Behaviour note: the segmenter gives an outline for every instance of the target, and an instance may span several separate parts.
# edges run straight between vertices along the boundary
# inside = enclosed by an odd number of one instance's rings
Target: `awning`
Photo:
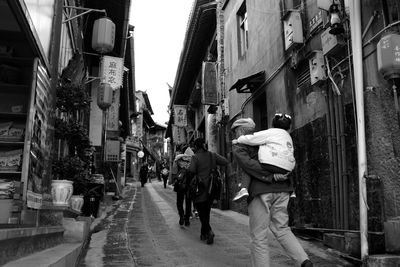
[[[138,142],[126,141],[126,152],[132,153],[140,151],[141,147],[140,149],[140,144]]]
[[[261,71],[257,73],[246,77],[241,79],[238,79],[236,83],[232,85],[232,87],[228,90],[230,91],[236,89],[238,94],[239,93],[254,93],[254,91],[258,89],[265,81],[265,71]]]
[[[149,150],[151,149],[148,149],[143,143],[143,150],[145,154],[145,155],[149,155],[153,160],[157,160],[156,156]]]

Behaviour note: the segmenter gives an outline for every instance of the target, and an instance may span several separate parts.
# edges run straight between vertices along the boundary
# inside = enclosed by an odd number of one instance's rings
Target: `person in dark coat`
[[[168,163],[164,160],[161,166],[161,177],[163,181],[164,188],[167,188],[167,184],[169,175],[169,168]]]
[[[148,165],[145,161],[140,169],[139,174],[141,183],[141,187],[144,187],[144,185],[147,181],[148,177]]]
[[[210,158],[215,158],[216,165],[221,165],[223,166],[228,164],[228,160],[224,157],[216,153],[210,152],[207,149],[203,138],[197,138],[194,142],[195,155],[192,157],[189,169],[189,171],[192,175],[196,175],[197,180],[198,179],[201,186],[199,187],[200,191],[198,195],[193,199],[194,204],[197,210],[201,223],[201,231],[200,240],[206,240],[207,244],[213,244],[214,240],[214,233],[210,225],[210,216],[211,208],[213,200],[208,193],[207,189],[210,183],[210,170],[211,172]]]

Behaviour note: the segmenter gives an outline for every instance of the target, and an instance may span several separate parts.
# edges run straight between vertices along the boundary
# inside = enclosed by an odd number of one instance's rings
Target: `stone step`
[[[54,247],[37,252],[25,257],[7,263],[2,267],[24,267],[28,266],[43,267],[65,267],[76,266],[78,259],[80,253],[82,248],[82,243],[81,242],[77,243],[63,243]]]
[[[31,227],[25,226],[27,227],[17,227],[0,229],[0,265],[4,264],[7,262],[12,261],[17,259],[48,248],[53,247],[64,242],[64,228],[61,226],[53,226]]]

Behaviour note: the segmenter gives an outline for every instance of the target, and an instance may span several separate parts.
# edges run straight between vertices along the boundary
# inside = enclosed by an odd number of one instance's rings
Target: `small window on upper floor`
[[[244,1],[237,14],[238,22],[238,40],[239,52],[239,56],[243,56],[246,52],[249,46],[249,41],[248,34],[249,36],[248,29],[248,24],[247,15],[246,2]]]

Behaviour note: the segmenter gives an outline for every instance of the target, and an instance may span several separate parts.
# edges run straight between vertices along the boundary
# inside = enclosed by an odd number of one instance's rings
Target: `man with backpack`
[[[172,174],[174,189],[177,195],[176,203],[179,216],[179,224],[181,225],[190,226],[191,206],[192,201],[189,196],[188,191],[189,186],[190,182],[190,176],[188,176],[188,170],[190,163],[191,158],[194,153],[190,148],[187,148],[184,154],[178,154],[175,158],[174,163],[176,166],[175,170]],[[185,210],[183,206],[185,202]]]

